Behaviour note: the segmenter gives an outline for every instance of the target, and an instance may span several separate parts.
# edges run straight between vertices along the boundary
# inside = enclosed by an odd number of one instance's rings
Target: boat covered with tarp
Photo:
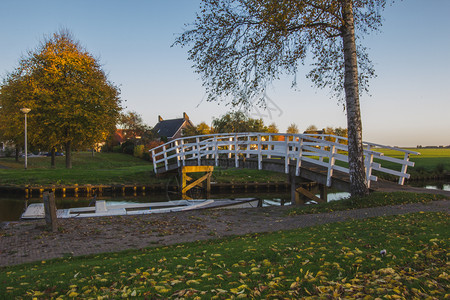
[[[143,203],[136,203],[116,204],[113,202],[107,202],[103,200],[99,200],[95,201],[95,206],[82,207],[63,209],[57,209],[56,214],[57,218],[71,218],[94,217],[108,216],[129,215],[137,215],[174,212],[202,209],[235,208],[247,208],[261,206],[261,200],[254,198],[237,198],[235,199],[226,199],[180,200],[176,200],[165,202]],[[28,206],[20,219],[41,219],[45,217],[45,209],[43,203],[33,203]]]

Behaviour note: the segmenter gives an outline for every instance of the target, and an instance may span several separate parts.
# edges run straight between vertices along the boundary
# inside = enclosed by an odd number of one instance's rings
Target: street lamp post
[[[23,108],[21,109],[20,109],[23,114],[24,112],[25,120],[25,169],[27,169],[27,114],[32,110],[28,108]]]

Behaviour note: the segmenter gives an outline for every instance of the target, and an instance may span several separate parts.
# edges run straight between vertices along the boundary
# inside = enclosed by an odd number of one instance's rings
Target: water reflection
[[[435,189],[439,190],[450,191],[450,183],[442,181],[438,181],[434,182],[414,182],[410,183],[410,185],[416,187],[420,187],[428,189]]]
[[[4,198],[0,197],[0,222],[5,221],[11,221],[18,220],[24,209],[25,205],[25,199],[9,198]]]
[[[429,185],[425,186],[425,188],[430,189],[437,189],[441,190],[450,191],[450,184],[444,184],[442,185]]]
[[[338,192],[334,193],[329,193],[327,196],[327,198],[328,202],[333,201],[345,199],[350,197],[350,193],[344,192]],[[318,196],[319,198],[319,195],[315,195]]]

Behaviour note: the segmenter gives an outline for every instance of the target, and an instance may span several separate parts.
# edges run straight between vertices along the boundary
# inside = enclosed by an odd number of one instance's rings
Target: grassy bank
[[[4,186],[39,185],[63,185],[82,184],[102,185],[129,184],[146,185],[170,182],[176,183],[176,181],[166,177],[156,177],[153,171],[153,163],[129,155],[118,153],[97,153],[93,156],[87,152],[77,152],[73,154],[73,169],[65,169],[65,157],[56,157],[56,164],[55,168],[50,168],[50,157],[28,157],[28,169],[24,171],[24,162],[22,157],[19,162],[15,162],[14,158],[0,158],[0,185]],[[286,180],[286,174],[264,171],[240,169],[230,169],[226,170],[218,168],[214,171],[214,181],[221,182],[277,182]]]
[[[78,298],[129,298],[134,297],[154,299],[169,298],[204,299],[261,298],[267,299],[330,298],[369,298],[383,297],[387,299],[406,298],[422,298],[444,299],[449,288],[449,279],[446,253],[449,246],[448,215],[444,213],[418,213],[400,216],[372,218],[365,220],[331,224],[304,229],[266,234],[255,234],[204,242],[197,242],[166,247],[74,258],[70,257],[32,264],[2,268],[0,274],[0,293],[6,297],[73,299]]]
[[[376,207],[394,205],[398,205],[416,203],[428,203],[432,201],[440,200],[446,198],[442,195],[398,192],[389,193],[379,192],[375,192],[364,198],[352,197],[338,201],[334,201],[326,203],[320,203],[316,205],[302,206],[294,206],[288,211],[288,215],[292,215],[313,214],[356,209]]]
[[[28,158],[28,170],[23,170],[23,158],[18,163],[12,158],[0,158],[0,164],[8,169],[0,168],[0,185],[25,185],[82,184],[116,184],[139,183],[150,183],[153,176],[153,167],[151,163],[128,155],[116,153],[96,153],[93,157],[91,153],[83,152],[73,154],[73,169],[65,169],[65,157],[56,157],[56,164],[55,168],[50,168],[50,157],[32,157]]]

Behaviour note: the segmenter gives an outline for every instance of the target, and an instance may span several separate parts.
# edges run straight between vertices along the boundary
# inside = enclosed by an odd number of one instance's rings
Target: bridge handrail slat
[[[377,148],[381,148],[393,150],[410,154],[417,155],[421,155],[421,153],[419,152],[406,149],[399,148],[390,146],[384,145],[368,142],[364,142],[363,144],[369,145]]]
[[[399,164],[403,164],[405,165],[414,167],[415,163],[411,161],[406,161],[403,159],[396,158],[394,157],[384,156],[384,155],[380,157],[378,156],[373,157],[375,158],[391,162]]]
[[[400,177],[405,177],[403,178],[409,179],[410,178],[410,174],[406,173],[402,173],[401,171],[398,171],[390,169],[385,168],[380,166],[381,167],[374,167],[373,170],[379,171],[385,173],[393,175]]]

